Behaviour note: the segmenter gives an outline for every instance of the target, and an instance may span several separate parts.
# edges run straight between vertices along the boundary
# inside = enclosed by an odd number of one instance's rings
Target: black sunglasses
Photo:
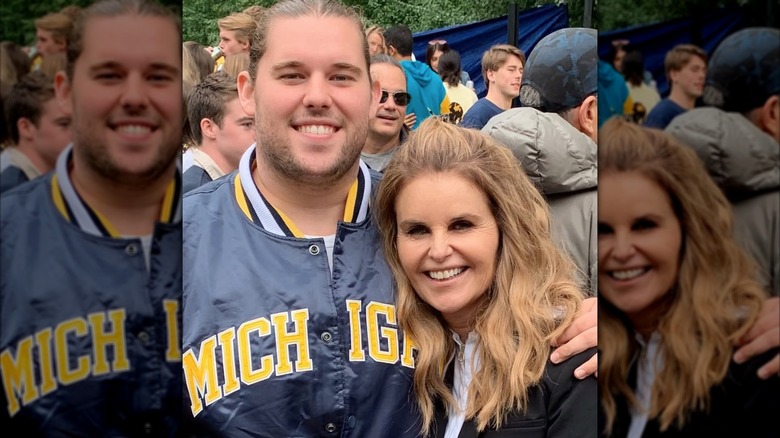
[[[391,94],[396,105],[401,106],[407,106],[411,99],[411,95],[406,92],[396,92],[392,93],[386,90],[382,90],[382,93],[380,98],[379,103],[385,103]]]

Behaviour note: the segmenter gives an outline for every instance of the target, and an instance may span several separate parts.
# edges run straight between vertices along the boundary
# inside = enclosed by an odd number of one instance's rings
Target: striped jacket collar
[[[254,144],[243,154],[234,183],[236,201],[247,218],[267,231],[282,236],[300,237],[306,237],[283,212],[275,208],[260,192],[253,181],[251,172],[256,156],[256,144]],[[357,223],[364,221],[368,216],[371,191],[371,176],[367,165],[360,159],[358,176],[350,188],[345,205],[344,222]]]
[[[73,145],[71,144],[59,155],[51,184],[51,192],[53,201],[57,209],[65,219],[77,226],[83,231],[92,235],[117,238],[122,237],[109,221],[100,213],[89,206],[76,191],[70,179],[69,171],[69,165],[71,161]],[[179,170],[167,188],[163,200],[159,222],[166,223],[176,223],[181,222],[181,171]],[[180,165],[177,159],[177,167]]]

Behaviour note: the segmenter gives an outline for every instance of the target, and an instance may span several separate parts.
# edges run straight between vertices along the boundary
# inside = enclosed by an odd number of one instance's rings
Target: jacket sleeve
[[[557,365],[548,365],[548,374],[545,379],[545,390],[549,392],[547,407],[548,425],[547,438],[591,438],[597,436],[597,414],[598,402],[597,381],[595,377],[591,376],[581,380],[574,377],[574,370],[593,356],[596,352],[595,346]]]

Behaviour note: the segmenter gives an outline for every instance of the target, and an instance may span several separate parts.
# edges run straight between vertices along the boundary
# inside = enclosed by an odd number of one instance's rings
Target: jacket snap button
[[[335,432],[336,428],[336,426],[332,423],[327,423],[325,427],[326,432],[331,433]]]
[[[138,248],[136,244],[129,244],[125,247],[125,251],[128,256],[133,256],[137,254],[138,250]]]
[[[309,253],[314,256],[318,255],[320,252],[320,250],[318,246],[313,244],[309,247]]]
[[[321,335],[321,339],[326,342],[330,342],[332,338],[331,334],[328,332],[323,332]]]

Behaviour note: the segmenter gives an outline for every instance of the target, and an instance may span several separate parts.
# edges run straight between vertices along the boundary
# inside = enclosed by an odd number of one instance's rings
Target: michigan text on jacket
[[[182,356],[187,389],[191,402],[191,412],[196,416],[207,406],[237,391],[241,385],[252,385],[275,376],[312,371],[316,365],[311,359],[309,331],[307,325],[310,310],[303,308],[259,317],[242,323],[238,328],[230,327],[201,341],[198,353],[189,348]],[[407,368],[414,368],[413,352],[416,348],[411,340],[398,332],[395,305],[372,301],[367,304],[364,313],[361,300],[346,300],[345,304],[349,317],[350,348],[348,354],[350,362],[366,362],[366,355],[375,362],[393,365],[399,362]],[[271,337],[275,340],[275,354],[264,354],[257,359],[257,351],[253,352],[251,346],[253,337]],[[218,377],[217,364],[221,358],[222,375]],[[362,333],[361,318],[365,318],[366,334]],[[291,348],[296,352],[294,361],[290,353]]]
[[[67,386],[94,376],[124,372],[131,369],[132,364],[128,358],[125,324],[127,310],[120,308],[102,312],[89,313],[86,317],[72,318],[61,322],[54,327],[48,327],[22,339],[16,344],[15,353],[9,347],[0,352],[0,368],[3,386],[8,403],[7,408],[10,416],[14,416],[20,409],[55,391],[61,386]],[[178,321],[179,301],[166,299],[162,302],[166,321],[166,341],[165,359],[169,362],[181,362]],[[91,354],[76,355],[69,351],[69,345],[82,345],[91,339]],[[110,345],[112,354],[107,351]]]

